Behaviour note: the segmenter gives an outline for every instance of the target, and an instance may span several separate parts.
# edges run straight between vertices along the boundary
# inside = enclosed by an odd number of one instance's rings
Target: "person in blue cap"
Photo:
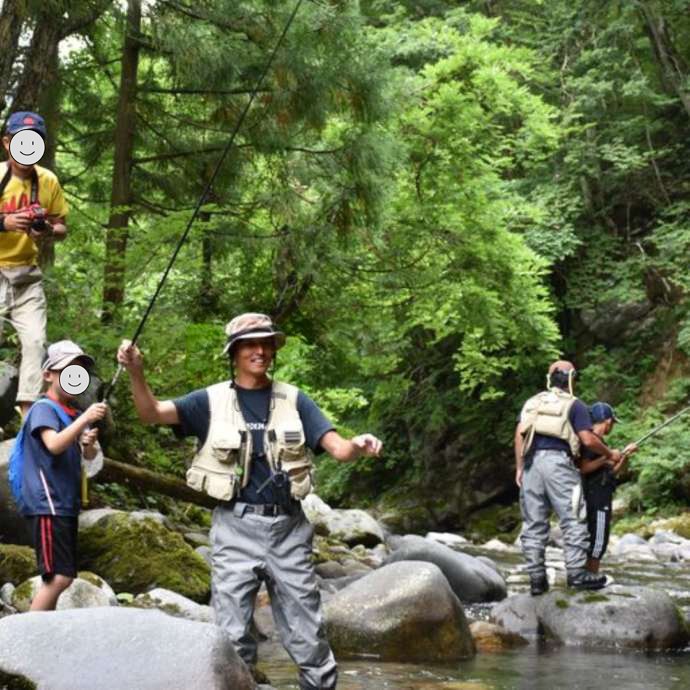
[[[600,562],[607,548],[610,534],[610,526],[612,514],[612,501],[616,486],[616,476],[621,470],[628,457],[638,449],[634,443],[624,448],[619,459],[615,462],[583,446],[580,464],[580,470],[583,477],[583,490],[587,511],[587,520],[590,542],[586,567],[591,573],[598,573]],[[589,408],[592,421],[592,432],[601,440],[611,432],[615,423],[619,421],[612,406],[604,402],[596,402]]]
[[[45,352],[47,311],[38,259],[39,247],[41,243],[64,239],[67,233],[66,218],[68,209],[57,175],[37,164],[45,152],[46,127],[42,116],[32,112],[14,112],[8,118],[2,142],[9,159],[0,164],[0,337],[6,321],[16,329],[21,345],[21,358],[17,399],[23,415],[40,395],[42,386],[41,366]]]

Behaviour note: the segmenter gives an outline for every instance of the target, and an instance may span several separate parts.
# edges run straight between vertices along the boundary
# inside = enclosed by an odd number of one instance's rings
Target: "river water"
[[[562,690],[690,690],[690,649],[677,653],[652,653],[587,650],[567,648],[532,640],[528,646],[500,653],[478,653],[474,659],[441,666],[392,663],[383,663],[375,659],[339,662],[339,690]],[[605,569],[620,584],[652,586],[667,591],[690,619],[690,564],[670,562],[640,562],[633,559],[619,559],[607,554],[604,561]],[[295,667],[277,642],[260,645],[260,668],[266,672],[277,690],[298,690]],[[468,546],[461,549],[474,555],[486,555],[496,563],[507,580],[509,595],[527,591],[527,578],[522,567],[522,560],[517,550],[494,551]],[[492,604],[466,606],[466,613],[469,619],[488,619]],[[548,549],[547,564],[551,561],[558,581],[562,580],[562,563],[560,550]]]

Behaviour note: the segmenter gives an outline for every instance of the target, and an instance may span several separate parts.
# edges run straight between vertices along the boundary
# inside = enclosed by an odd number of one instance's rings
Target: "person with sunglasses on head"
[[[54,172],[35,164],[43,155],[47,133],[43,118],[34,112],[15,112],[9,116],[2,141],[9,160],[0,164],[0,335],[6,320],[16,329],[21,345],[21,359],[17,400],[23,416],[41,393],[42,380],[41,365],[45,351],[47,311],[42,282],[42,274],[38,264],[39,244],[64,239],[67,233],[66,219],[68,208],[60,183]]]
[[[212,526],[212,600],[217,624],[227,631],[238,652],[259,680],[263,675],[256,671],[257,645],[251,629],[256,596],[263,581],[268,589],[274,618],[284,646],[299,668],[301,690],[330,690],[336,687],[337,667],[325,634],[320,598],[311,558],[313,531],[299,503],[312,491],[312,454],[326,451],[338,461],[353,461],[362,456],[379,456],[382,444],[373,434],[363,434],[348,440],[340,436],[315,403],[299,389],[268,376],[277,351],[285,344],[285,337],[265,314],[247,313],[233,318],[226,327],[227,342],[224,352],[229,356],[230,380],[201,389],[175,400],[157,401],[145,380],[141,352],[125,340],[118,351],[118,362],[129,371],[135,407],[143,423],[171,424],[180,436],[197,436],[199,449],[187,473],[187,484],[217,499]]]
[[[547,376],[547,390],[532,397],[523,406],[514,436],[516,467],[516,482],[520,489],[520,503],[523,520],[521,541],[530,581],[530,593],[536,596],[549,590],[545,566],[545,553],[550,531],[549,516],[552,510],[557,514],[563,535],[565,561],[568,586],[578,589],[598,589],[606,586],[606,576],[587,571],[586,566],[589,543],[587,526],[572,509],[572,496],[580,487],[580,473],[575,464],[582,445],[613,463],[620,461],[621,452],[609,449],[593,432],[589,408],[574,395],[575,367],[570,361],[559,360],[550,365]]]
[[[624,448],[618,462],[614,463],[606,457],[598,454],[587,447],[583,447],[580,462],[580,470],[582,474],[583,492],[587,515],[587,522],[590,538],[590,546],[588,552],[587,569],[593,573],[598,573],[601,560],[606,551],[609,539],[613,496],[617,485],[616,476],[621,470],[628,457],[639,449],[636,444],[632,443]],[[605,402],[596,402],[589,408],[593,424],[593,433],[603,441],[603,437],[610,433],[618,419],[612,406]]]

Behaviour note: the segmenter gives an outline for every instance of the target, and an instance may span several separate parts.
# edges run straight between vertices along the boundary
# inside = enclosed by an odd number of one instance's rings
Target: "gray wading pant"
[[[301,510],[297,514],[272,517],[243,512],[245,507],[240,504],[232,508],[218,507],[214,510],[211,534],[212,548],[212,601],[217,624],[229,634],[239,654],[246,663],[255,663],[257,658],[257,644],[250,631],[256,596],[262,581],[266,582],[274,618],[282,643],[295,663],[300,667],[300,690],[330,690],[336,687],[338,667],[326,638],[321,609],[321,601],[311,560],[313,529]]]
[[[545,450],[535,452],[531,465],[524,470],[520,499],[521,509],[524,522],[521,538],[523,552],[530,576],[542,575],[545,571],[545,551],[550,531],[549,516],[551,509],[558,515],[563,536],[566,569],[571,574],[583,569],[586,563],[589,538],[586,522],[578,519],[572,507],[572,499],[574,488],[581,483],[580,473],[573,463],[568,453],[564,451]]]

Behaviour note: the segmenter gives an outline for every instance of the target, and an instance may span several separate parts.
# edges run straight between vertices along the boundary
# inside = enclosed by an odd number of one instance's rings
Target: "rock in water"
[[[538,601],[538,597],[533,597],[528,594],[518,594],[505,599],[493,607],[491,614],[491,621],[501,626],[508,631],[521,636],[532,637],[539,635],[539,622],[537,616],[536,608]]]
[[[103,515],[93,526],[79,531],[79,546],[82,567],[97,573],[106,579],[117,592],[142,593],[158,586],[169,589],[200,603],[206,603],[210,595],[210,567],[184,540],[180,534],[171,531],[154,519],[125,513]]]
[[[475,642],[478,652],[499,652],[528,644],[527,640],[519,635],[509,631],[498,625],[484,621],[475,621],[470,626],[470,630]]]
[[[194,622],[168,616],[158,611],[112,608],[98,608],[40,613],[36,612],[5,617],[0,622],[0,674],[14,674],[36,685],[37,690],[226,690],[254,690],[255,684],[246,666],[236,653],[227,634],[214,625]]]
[[[414,562],[401,562],[385,566],[361,578],[332,597],[324,607],[327,624],[328,637],[337,658],[354,658],[373,655],[384,661],[429,662],[446,662],[471,657],[476,652],[462,606],[438,567],[430,563]]]
[[[386,559],[386,563],[415,560],[428,562],[437,565],[446,577],[452,589],[461,601],[476,603],[500,600],[506,597],[506,584],[500,574],[479,559],[467,554],[455,551],[444,545],[415,535],[408,535],[390,542],[395,550]]]
[[[666,592],[644,587],[628,587],[615,585],[602,590],[591,592],[552,592],[539,598],[537,605],[537,616],[544,630],[545,635],[567,645],[576,645],[590,647],[622,647],[646,650],[660,650],[682,648],[687,644],[688,636],[682,616]]]
[[[14,443],[14,438],[0,442],[0,542],[30,546],[32,545],[31,534],[26,519],[21,516],[17,510],[10,489],[7,476],[10,451]]]

